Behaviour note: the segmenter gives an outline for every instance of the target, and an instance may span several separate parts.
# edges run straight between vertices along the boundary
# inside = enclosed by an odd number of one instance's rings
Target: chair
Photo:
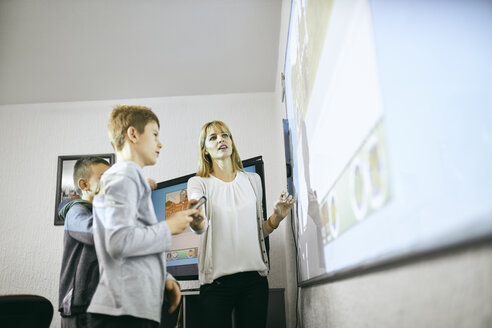
[[[42,296],[32,295],[0,295],[0,326],[7,328],[13,327],[20,328],[29,328],[34,327],[45,328],[49,328],[53,315],[53,307],[50,301]]]

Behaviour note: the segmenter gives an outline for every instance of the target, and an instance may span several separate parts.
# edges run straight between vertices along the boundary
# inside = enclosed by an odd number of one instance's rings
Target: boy
[[[87,327],[86,310],[95,291],[99,278],[98,266],[92,230],[93,217],[92,212],[92,201],[101,176],[109,167],[108,162],[98,157],[88,157],[77,160],[74,166],[73,182],[81,199],[72,199],[60,209],[59,214],[64,220],[64,246],[59,288],[59,311],[62,317],[61,322],[62,328],[69,327]]]
[[[164,293],[165,289],[171,302],[170,313],[176,308],[180,300],[180,292],[176,281],[166,274],[166,260],[164,252],[171,248],[171,235],[183,232],[192,220],[192,216],[200,217],[199,210],[187,210],[178,212],[161,222],[157,221],[151,199],[151,190],[144,177],[142,167],[155,164],[162,145],[158,139],[159,121],[155,114],[148,108],[141,106],[118,106],[111,112],[108,130],[111,142],[117,156],[117,162],[101,177],[101,187],[94,200],[94,240],[100,268],[100,280],[88,310],[90,327],[158,327],[160,320]]]

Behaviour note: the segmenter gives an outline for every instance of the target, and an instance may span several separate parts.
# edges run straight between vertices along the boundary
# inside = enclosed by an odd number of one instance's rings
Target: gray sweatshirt
[[[76,199],[68,202],[60,209],[59,216],[65,219],[64,226],[64,246],[59,287],[59,311],[63,317],[74,315],[81,313],[85,313],[96,288],[99,278],[98,264],[94,245],[92,223],[93,223],[92,204],[80,199]]]
[[[164,252],[171,248],[171,234],[168,226],[165,221],[158,223],[151,198],[151,190],[145,178],[139,165],[134,162],[118,162],[105,172],[101,179],[101,189],[94,199],[93,203],[94,211],[94,240],[99,264],[100,280],[87,312],[97,313],[115,316],[128,315],[160,322],[166,275],[166,258]]]

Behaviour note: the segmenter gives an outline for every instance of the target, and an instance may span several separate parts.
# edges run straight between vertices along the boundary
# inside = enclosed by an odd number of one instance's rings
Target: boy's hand
[[[157,188],[157,184],[155,180],[148,178],[147,177],[147,181],[151,189],[151,190],[155,190]]]
[[[170,305],[168,312],[170,313],[174,312],[180,303],[181,299],[181,294],[179,286],[176,281],[168,279],[165,283],[165,291],[169,301]]]
[[[193,230],[198,231],[202,230],[204,226],[204,216],[202,215],[202,211],[203,205],[197,209],[199,213],[192,215],[193,220],[190,224],[190,226]],[[191,199],[189,202],[189,207],[190,207],[197,203],[198,201],[199,200]]]
[[[200,213],[197,209],[189,209],[187,210],[179,211],[170,216],[166,221],[170,229],[172,235],[178,234],[184,231],[189,225],[192,222],[193,218],[192,216]]]

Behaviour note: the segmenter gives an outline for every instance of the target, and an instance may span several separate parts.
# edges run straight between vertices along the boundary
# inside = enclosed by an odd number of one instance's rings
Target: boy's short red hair
[[[160,129],[159,121],[157,117],[150,108],[144,106],[132,105],[121,105],[115,107],[111,113],[108,126],[108,130],[111,143],[116,152],[122,150],[125,142],[125,136],[128,128],[132,126],[136,128],[139,133],[143,133],[146,125],[150,122],[155,121]]]

